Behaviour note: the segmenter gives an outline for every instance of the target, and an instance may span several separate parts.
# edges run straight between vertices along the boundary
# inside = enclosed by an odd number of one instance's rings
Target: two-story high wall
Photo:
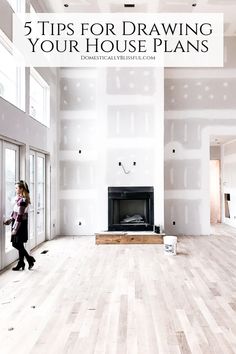
[[[171,69],[165,70],[165,231],[170,234],[210,234],[210,207],[209,184],[210,138],[213,135],[236,135],[236,102],[235,98],[236,82],[236,37],[227,37],[225,41],[225,68],[201,68]]]
[[[154,186],[154,202],[155,224],[163,226],[164,222],[163,151],[163,70],[152,68],[108,68],[100,69],[82,68],[80,69],[67,69],[61,70],[60,90],[61,94],[60,107],[61,140],[60,145],[60,206],[61,234],[82,235],[92,234],[107,229],[108,225],[108,186]],[[120,166],[119,161],[123,164],[124,169]]]

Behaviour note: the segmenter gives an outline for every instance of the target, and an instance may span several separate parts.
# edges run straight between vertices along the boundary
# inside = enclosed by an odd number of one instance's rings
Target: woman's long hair
[[[28,186],[26,182],[22,180],[18,181],[20,182],[16,182],[16,186],[17,184],[21,190],[22,188],[22,195],[25,199],[26,198],[28,204],[32,203],[31,202],[30,199],[29,190]]]

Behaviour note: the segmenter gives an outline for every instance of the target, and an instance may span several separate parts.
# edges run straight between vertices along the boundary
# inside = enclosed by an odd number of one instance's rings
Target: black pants
[[[24,256],[29,262],[30,257],[28,253],[24,247],[24,243],[22,242],[12,242],[12,246],[18,250],[19,252],[19,262],[24,262]]]

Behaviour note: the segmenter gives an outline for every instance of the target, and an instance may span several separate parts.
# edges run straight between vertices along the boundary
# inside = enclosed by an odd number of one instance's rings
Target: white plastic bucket
[[[165,236],[163,237],[164,241],[164,254],[169,255],[176,255],[177,247],[177,237],[175,236]]]

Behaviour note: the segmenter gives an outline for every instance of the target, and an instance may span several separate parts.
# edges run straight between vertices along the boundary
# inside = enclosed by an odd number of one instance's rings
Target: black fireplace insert
[[[108,231],[153,231],[154,219],[154,187],[108,187]]]

